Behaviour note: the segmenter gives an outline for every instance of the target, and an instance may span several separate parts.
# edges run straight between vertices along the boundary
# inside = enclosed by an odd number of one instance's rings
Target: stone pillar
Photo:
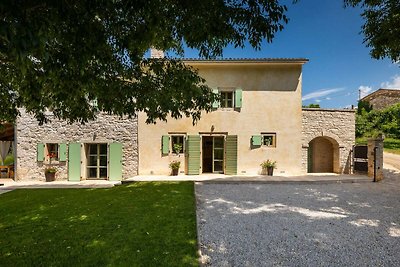
[[[381,180],[384,178],[383,175],[383,136],[381,135],[377,137],[379,138],[373,139],[369,139],[368,142],[368,176],[373,178],[375,174],[375,180],[376,182]],[[375,163],[374,165],[374,161],[376,161]]]

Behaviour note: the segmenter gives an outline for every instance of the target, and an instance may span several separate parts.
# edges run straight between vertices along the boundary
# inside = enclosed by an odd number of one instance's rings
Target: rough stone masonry
[[[35,118],[21,109],[21,115],[18,119],[16,125],[16,180],[45,180],[44,169],[50,165],[46,162],[37,162],[37,143],[69,143],[73,142],[88,143],[106,143],[117,142],[122,144],[122,172],[123,178],[131,177],[137,175],[138,161],[137,138],[137,118],[130,119],[99,113],[97,119],[84,125],[79,123],[68,124],[66,121],[60,121],[49,115],[51,122],[40,126]],[[67,169],[68,161],[66,162],[59,162],[54,165],[58,170],[56,180],[67,180],[68,173]]]
[[[317,137],[326,137],[338,146],[339,150],[338,164],[339,168],[336,172],[341,173],[350,173],[351,153],[352,148],[355,143],[355,110],[345,109],[325,109],[303,108],[302,115],[302,167],[304,172],[307,172],[308,150],[310,141]]]

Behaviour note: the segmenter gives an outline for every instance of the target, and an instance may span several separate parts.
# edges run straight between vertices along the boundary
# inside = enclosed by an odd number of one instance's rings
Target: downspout
[[[378,147],[375,146],[374,149],[374,175],[373,182],[376,182],[376,152],[378,148]]]

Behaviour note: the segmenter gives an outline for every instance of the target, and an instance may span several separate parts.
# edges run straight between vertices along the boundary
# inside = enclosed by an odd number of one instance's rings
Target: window
[[[47,143],[46,146],[47,153],[46,158],[49,162],[56,161],[58,161],[59,157],[59,147],[57,143]]]
[[[182,135],[172,135],[171,138],[171,144],[172,152],[177,154],[184,153],[184,136]]]
[[[103,143],[104,144],[87,144],[87,178],[90,179],[106,179],[108,170],[107,167],[108,163],[107,148],[107,144]]]
[[[67,148],[67,144],[63,143],[38,143],[37,146],[37,161],[39,162],[43,162],[47,164],[57,163],[61,162],[66,161],[67,154],[66,152]]]
[[[221,101],[215,101],[213,104],[213,108],[218,109],[219,107],[222,108],[231,108],[240,109],[242,106],[242,89],[240,88],[219,88],[213,90],[214,94],[220,95],[219,96],[219,100]]]
[[[276,133],[263,133],[262,136],[262,144],[263,146],[272,147],[276,147]]]
[[[223,91],[219,94],[221,94],[221,101],[220,106],[223,108],[233,108],[233,92],[231,91]]]

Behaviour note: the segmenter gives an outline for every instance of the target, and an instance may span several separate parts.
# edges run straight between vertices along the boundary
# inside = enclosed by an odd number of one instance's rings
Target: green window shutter
[[[228,135],[226,138],[226,161],[225,174],[228,175],[236,175],[237,173],[237,157],[238,153],[237,149],[238,147],[237,142],[238,144],[238,139],[237,135]]]
[[[242,90],[241,88],[237,88],[235,91],[235,108],[241,108],[242,106]]]
[[[109,180],[112,181],[118,181],[122,180],[122,144],[120,143],[111,143],[109,146]]]
[[[80,181],[81,179],[81,144],[79,143],[70,143],[68,147],[68,180],[71,181]]]
[[[253,135],[251,139],[251,142],[252,146],[261,146],[262,138],[262,136],[260,135]]]
[[[169,136],[167,135],[163,135],[162,138],[162,155],[164,155],[164,156],[169,154]]]
[[[188,171],[188,175],[199,175],[200,173],[200,156],[201,158],[200,151],[200,140],[201,140],[200,136],[196,135],[189,135],[187,139],[187,152],[188,168],[187,166]]]
[[[66,159],[67,145],[64,143],[60,143],[59,146],[59,161],[63,161],[62,162],[66,161]]]
[[[220,101],[216,100],[215,102],[214,100],[212,107],[216,109],[220,106]],[[214,88],[213,91],[214,94],[218,96],[219,96],[219,92],[218,89]]]
[[[39,162],[43,162],[44,160],[44,144],[42,143],[38,143],[37,146],[37,161]]]

